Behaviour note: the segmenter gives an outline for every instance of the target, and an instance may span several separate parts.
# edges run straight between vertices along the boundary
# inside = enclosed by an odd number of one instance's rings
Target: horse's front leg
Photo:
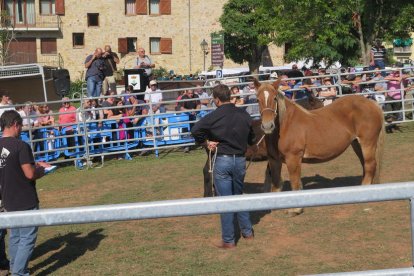
[[[281,177],[281,172],[282,164],[281,160],[279,160],[269,157],[268,160],[267,168],[265,173],[265,177],[264,192],[278,192],[282,191],[283,185]]]
[[[301,181],[301,163],[302,159],[301,155],[288,155],[290,156],[286,156],[286,163],[289,175],[292,190],[294,191],[301,190],[303,189]],[[303,213],[303,208],[293,208],[288,210],[289,215],[294,216],[298,215],[302,213]]]

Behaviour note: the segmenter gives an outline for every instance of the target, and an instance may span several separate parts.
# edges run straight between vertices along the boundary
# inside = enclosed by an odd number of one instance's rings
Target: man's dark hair
[[[20,115],[17,111],[13,110],[7,110],[1,115],[0,120],[0,125],[2,132],[5,128],[9,128],[11,127],[16,123],[20,125],[22,125],[23,121]]]
[[[228,102],[230,101],[231,93],[227,85],[222,84],[215,86],[213,89],[213,98],[217,98],[218,99],[222,102]]]

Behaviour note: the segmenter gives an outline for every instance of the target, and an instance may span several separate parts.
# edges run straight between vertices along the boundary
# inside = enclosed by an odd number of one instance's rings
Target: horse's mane
[[[276,95],[276,99],[277,103],[278,113],[279,124],[280,126],[284,117],[284,115],[286,111],[286,106],[285,102],[286,98],[281,90],[278,90],[278,92]]]

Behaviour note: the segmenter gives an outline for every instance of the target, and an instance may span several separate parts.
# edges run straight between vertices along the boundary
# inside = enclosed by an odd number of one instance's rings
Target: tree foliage
[[[272,10],[264,10],[265,2],[253,0],[229,0],[224,6],[222,15],[219,20],[222,26],[225,40],[225,56],[240,64],[248,61],[250,72],[257,72],[260,65],[262,55],[273,38],[274,32],[273,28],[268,25],[273,15]]]
[[[381,0],[288,0],[270,0],[265,3],[276,12],[277,16],[273,18],[271,24],[276,32],[275,43],[281,45],[288,43],[292,46],[286,57],[288,60],[311,59],[318,62],[323,60],[329,64],[338,61],[345,65],[350,65],[360,61],[367,64],[369,57],[368,53],[373,42],[377,39],[389,41],[397,37],[406,38],[414,29],[413,4],[411,0],[395,0],[391,1]]]
[[[4,10],[0,12],[0,65],[4,65],[7,63],[9,56],[9,52],[10,44],[15,38],[15,34],[14,27],[11,23],[11,18],[9,14],[5,11]]]
[[[238,63],[249,62],[249,68],[259,68],[261,56],[267,44],[272,42],[279,46],[288,45],[289,50],[285,57],[286,61],[304,60],[312,60],[316,63],[323,61],[329,65],[338,61],[344,65],[352,65],[359,62],[368,63],[370,47],[377,38],[389,42],[396,38],[408,38],[414,30],[414,4],[412,0],[275,0],[229,0],[225,5],[220,19],[225,37],[225,53],[227,57]]]

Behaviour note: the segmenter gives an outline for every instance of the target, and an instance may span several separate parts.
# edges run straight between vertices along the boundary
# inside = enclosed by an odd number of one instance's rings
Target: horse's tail
[[[377,142],[375,158],[376,158],[376,168],[374,177],[373,182],[373,184],[379,184],[380,182],[380,174],[383,156],[383,151],[385,135],[385,125],[383,113],[381,111],[381,129],[378,138]]]

